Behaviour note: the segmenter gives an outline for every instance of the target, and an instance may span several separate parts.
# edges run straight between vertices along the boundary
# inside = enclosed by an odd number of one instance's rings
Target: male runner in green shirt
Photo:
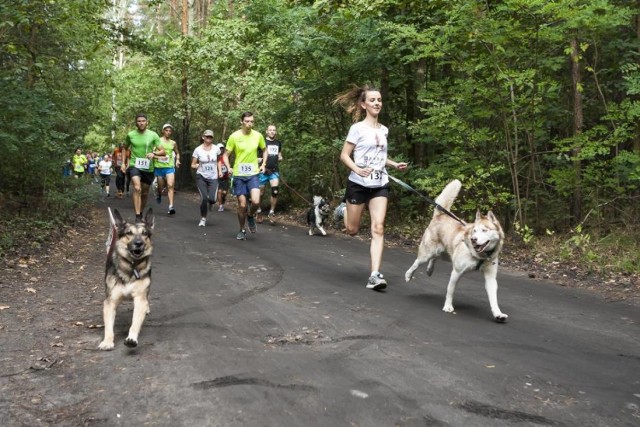
[[[260,203],[260,194],[258,173],[263,172],[266,164],[267,151],[263,135],[253,129],[254,121],[253,112],[244,112],[241,116],[241,128],[232,134],[228,139],[225,151],[223,155],[223,161],[233,178],[233,192],[237,197],[237,212],[240,228],[237,238],[239,240],[246,240],[245,221],[248,225],[249,231],[254,234],[257,230],[256,226],[255,215]],[[262,166],[258,166],[258,148],[263,149],[263,157]],[[234,168],[230,168],[229,156],[235,154]],[[247,210],[247,195],[251,201],[251,206]]]
[[[132,197],[136,219],[135,222],[142,222],[142,212],[146,204],[150,186],[153,182],[154,178],[153,165],[153,159],[157,156],[165,156],[165,151],[161,146],[161,142],[157,133],[147,129],[148,123],[146,115],[139,113],[136,117],[136,129],[128,133],[125,139],[124,145],[126,150],[125,157],[125,161],[122,165],[122,171],[126,172],[128,168],[131,179],[134,189],[132,193]]]

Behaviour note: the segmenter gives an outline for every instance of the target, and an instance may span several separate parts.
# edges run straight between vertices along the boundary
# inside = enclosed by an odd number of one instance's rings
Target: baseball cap
[[[219,149],[225,149],[225,145],[221,143],[218,143],[217,146]]]
[[[203,134],[203,136],[209,136],[213,137],[214,135],[213,131],[211,130],[205,130]]]
[[[171,124],[167,123],[163,125],[162,130],[166,129],[168,127],[172,129],[174,129],[174,128]]]

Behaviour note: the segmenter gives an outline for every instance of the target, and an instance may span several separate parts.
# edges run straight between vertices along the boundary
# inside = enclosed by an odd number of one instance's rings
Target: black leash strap
[[[286,183],[286,181],[280,175],[279,179],[283,184],[295,194],[299,197],[309,205],[311,206],[314,204],[310,202],[294,189]]]
[[[443,207],[428,197],[424,195],[404,182],[394,177],[387,172],[388,177],[403,188],[412,192],[416,194],[440,211],[458,222],[462,225],[466,225],[466,223],[454,214]]]

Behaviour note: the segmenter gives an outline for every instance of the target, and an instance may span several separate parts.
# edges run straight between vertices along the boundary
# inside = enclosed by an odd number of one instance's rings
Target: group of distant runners
[[[232,182],[231,192],[237,197],[237,208],[240,230],[237,235],[238,240],[245,240],[247,227],[252,234],[256,232],[256,214],[260,212],[260,200],[268,182],[271,188],[269,220],[274,221],[279,185],[279,164],[282,159],[282,143],[276,139],[276,125],[267,126],[267,138],[253,129],[254,117],[250,111],[241,115],[241,127],[228,138],[226,145],[214,143],[214,132],[206,129],[202,134],[200,144],[194,149],[191,160],[191,168],[195,171],[196,183],[200,196],[200,219],[197,226],[205,227],[208,214],[217,202],[219,212],[224,211],[226,198]],[[162,194],[166,191],[169,201],[168,215],[175,215],[174,199],[175,171],[180,165],[180,151],[175,141],[171,139],[173,127],[170,123],[162,127],[162,137],[148,128],[147,116],[139,113],[136,117],[136,128],[128,133],[122,146],[123,160],[118,169],[120,173],[130,175],[133,188],[132,197],[136,221],[142,221],[142,213],[154,180],[158,183],[156,201],[161,204]],[[235,158],[233,166],[229,163],[231,155]]]
[[[240,128],[229,136],[226,145],[214,143],[214,132],[206,129],[202,134],[200,143],[193,152],[190,164],[196,175],[196,183],[200,196],[200,219],[197,226],[206,227],[208,213],[218,202],[218,211],[223,212],[229,187],[237,199],[237,214],[239,225],[237,240],[246,240],[247,232],[256,233],[261,212],[260,203],[268,182],[271,189],[268,219],[273,221],[279,192],[279,164],[282,160],[282,143],[276,139],[277,127],[271,123],[266,129],[266,138],[253,128],[255,123],[253,112],[243,112],[240,118]],[[346,233],[353,236],[358,232],[364,207],[368,207],[371,220],[371,272],[365,287],[379,291],[385,288],[387,283],[380,271],[384,246],[384,227],[389,191],[389,179],[386,170],[387,165],[404,171],[408,163],[394,161],[388,158],[388,128],[377,121],[382,107],[382,97],[378,90],[367,86],[351,88],[337,97],[335,103],[344,107],[354,120],[339,157],[350,171],[343,203],[337,210],[344,222]],[[180,154],[177,144],[170,138],[174,127],[166,123],[162,129],[162,137],[147,128],[148,120],[143,113],[136,116],[136,129],[128,133],[124,143],[118,173],[130,175],[133,188],[132,199],[137,223],[142,221],[142,214],[152,182],[157,178],[158,186],[157,202],[161,202],[161,195],[165,187],[169,200],[169,215],[175,215],[174,198],[175,168],[180,166]]]

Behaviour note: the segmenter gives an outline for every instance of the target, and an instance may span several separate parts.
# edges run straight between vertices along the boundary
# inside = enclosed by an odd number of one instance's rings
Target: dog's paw
[[[407,282],[411,281],[412,277],[412,274],[408,272],[406,273],[405,274],[405,281]]]
[[[308,236],[313,236],[313,231],[311,230],[309,230],[308,234],[310,235]]]
[[[454,313],[454,307],[451,305],[445,305],[442,310],[443,311],[449,313]]]
[[[130,338],[126,338],[124,343],[127,347],[131,347],[132,348],[137,346],[138,345],[138,341],[136,339]]]
[[[494,316],[495,321],[499,323],[505,323],[509,315],[502,313],[499,314]]]
[[[107,342],[109,341],[103,341],[99,344],[98,348],[99,350],[108,351],[112,350],[114,347],[114,343],[113,341]]]
[[[326,231],[322,229],[321,232],[322,235],[325,236],[327,235]]]

